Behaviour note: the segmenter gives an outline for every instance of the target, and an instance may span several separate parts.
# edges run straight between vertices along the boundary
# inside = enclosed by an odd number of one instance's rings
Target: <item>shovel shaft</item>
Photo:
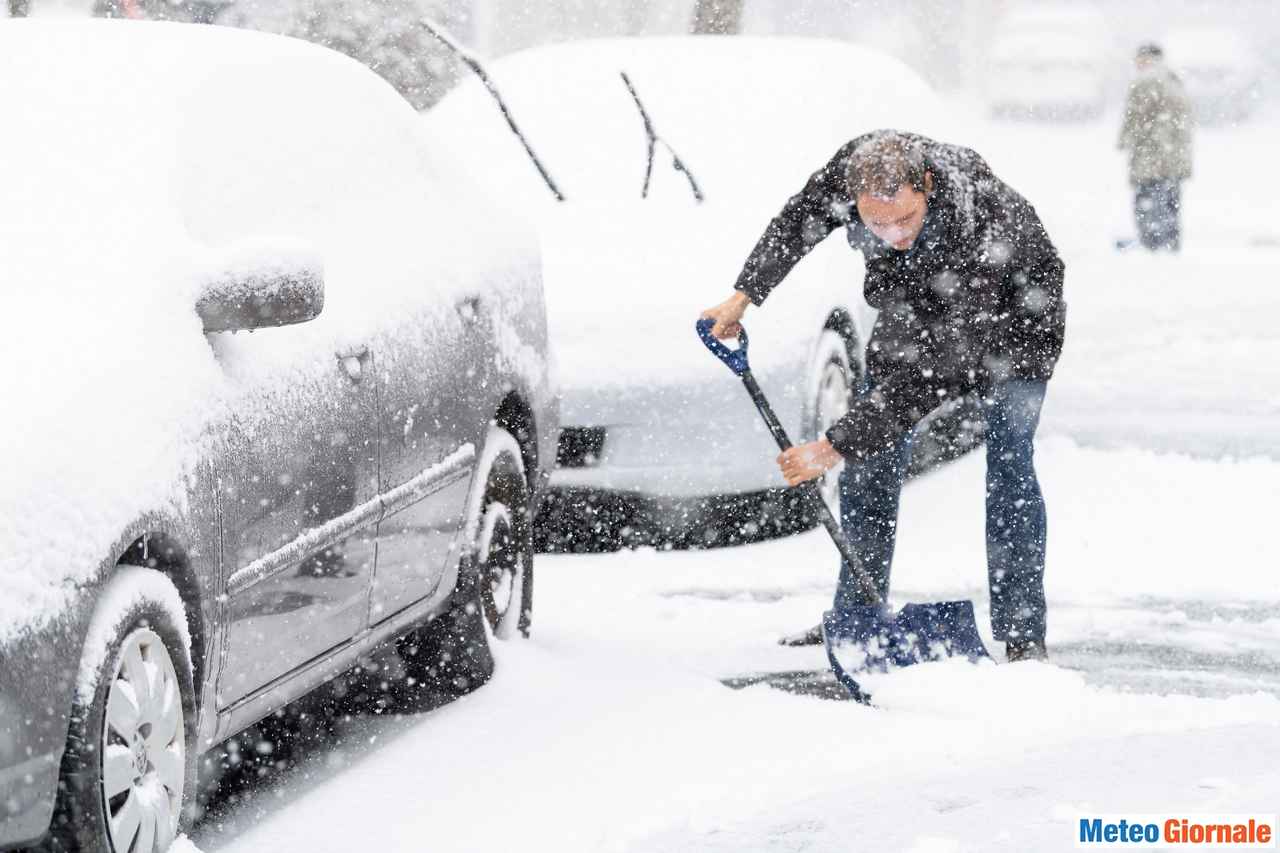
[[[797,487],[830,536],[841,555],[854,573],[866,604],[881,605],[883,601],[875,584],[821,494],[817,481],[810,480]],[[748,368],[740,374],[742,382],[779,448],[784,451],[794,446],[751,372]]]
[[[736,375],[741,379],[753,403],[761,415],[771,435],[781,450],[786,451],[794,446],[752,373],[748,361],[748,338],[744,327],[739,330],[737,349],[731,349],[713,336],[714,320],[703,317],[696,322],[696,331],[704,345]],[[798,487],[808,504],[830,535],[833,542],[857,579],[865,604],[882,605],[883,601],[876,586],[824,500],[816,481],[808,481]]]

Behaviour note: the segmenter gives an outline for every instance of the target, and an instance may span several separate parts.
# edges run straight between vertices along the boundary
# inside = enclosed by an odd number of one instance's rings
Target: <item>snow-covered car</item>
[[[815,39],[670,37],[576,42],[519,52],[490,64],[488,75],[564,201],[557,201],[479,79],[470,79],[425,113],[425,122],[509,205],[536,219],[542,238],[549,324],[564,422],[550,494],[539,522],[540,545],[566,549],[657,540],[720,544],[766,525],[787,525],[794,514],[775,462],[777,451],[741,387],[705,349],[693,332],[699,311],[727,297],[746,257],[769,220],[843,142],[877,127],[902,127],[946,137],[950,125],[945,108],[916,73],[888,55],[845,43]],[[833,239],[817,246],[762,309],[748,313],[754,371],[794,440],[813,438],[847,409],[850,388],[858,384],[872,311],[861,298],[862,256]],[[650,175],[648,126],[660,137]],[[667,144],[688,171],[675,170]]]
[[[1213,27],[1173,30],[1160,42],[1167,62],[1180,76],[1186,89],[1196,121],[1207,126],[1242,121],[1250,117],[1260,104],[1263,72],[1262,61],[1257,51],[1245,37],[1234,30]]]
[[[545,314],[536,238],[475,189],[429,138],[412,108],[375,74],[352,60],[301,41],[236,30],[168,23],[15,20],[0,23],[0,112],[7,120],[0,147],[0,293],[3,420],[0,433],[0,848],[48,839],[52,849],[160,851],[177,832],[199,753],[396,641],[417,678],[484,680],[493,666],[487,640],[528,630],[532,590],[531,518],[555,452],[556,402],[548,381]]]

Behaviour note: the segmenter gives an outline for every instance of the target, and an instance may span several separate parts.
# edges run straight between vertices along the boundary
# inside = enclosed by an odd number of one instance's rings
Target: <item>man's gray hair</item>
[[[858,146],[850,157],[847,179],[852,194],[855,198],[864,194],[886,199],[894,197],[902,186],[906,185],[919,192],[925,192],[925,174],[927,170],[922,145],[903,134],[895,131],[884,131]]]

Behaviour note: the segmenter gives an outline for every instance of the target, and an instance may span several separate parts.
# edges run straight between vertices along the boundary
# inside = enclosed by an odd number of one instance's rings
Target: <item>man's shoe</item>
[[[1047,661],[1047,651],[1042,641],[1030,640],[1021,640],[1019,641],[1007,641],[1006,646],[1006,656],[1009,663],[1031,660],[1040,661]]]
[[[822,625],[820,622],[819,624],[803,632],[782,636],[778,641],[779,645],[796,647],[801,646],[805,646],[822,645],[824,641]]]

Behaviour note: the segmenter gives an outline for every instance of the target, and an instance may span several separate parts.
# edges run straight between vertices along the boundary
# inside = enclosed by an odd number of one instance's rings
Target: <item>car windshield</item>
[[[931,92],[915,74],[883,54],[846,44],[810,39],[771,39],[766,54],[759,40],[747,37],[699,45],[696,39],[665,38],[571,43],[517,53],[489,64],[490,73],[524,133],[570,201],[640,199],[649,147],[642,117],[620,74],[626,72],[659,134],[687,165],[710,203],[793,192],[798,178],[793,163],[822,160],[848,139],[849,128],[891,126],[937,114]],[[486,179],[499,194],[545,203],[553,199],[478,81],[470,79],[425,114],[429,128],[467,161],[486,151]],[[670,169],[671,154],[659,145],[655,158],[651,196],[675,204],[696,204],[686,176]],[[806,105],[816,98],[840,105],[834,110],[814,111]],[[849,74],[832,76],[831,67],[847,67]]]

